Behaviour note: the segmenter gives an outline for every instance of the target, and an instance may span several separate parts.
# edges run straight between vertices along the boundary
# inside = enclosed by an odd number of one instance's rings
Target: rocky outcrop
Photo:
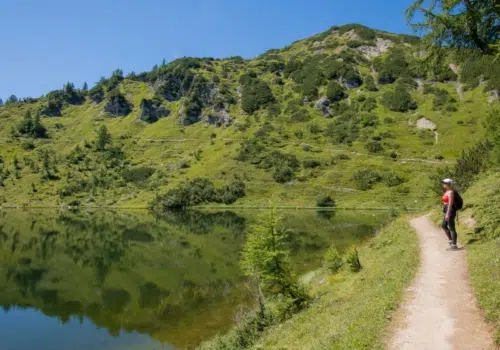
[[[218,111],[213,114],[208,115],[206,119],[206,123],[210,125],[213,125],[217,127],[225,127],[230,126],[233,122],[234,120],[229,113],[225,110],[221,110],[219,111]]]
[[[420,129],[425,129],[434,130],[436,129],[436,125],[430,120],[424,117],[423,117],[419,119],[418,118],[416,125],[417,128]]]
[[[125,116],[129,114],[132,110],[132,106],[126,99],[119,91],[115,90],[110,93],[107,98],[107,101],[104,107],[104,111],[112,115],[117,116]]]
[[[362,53],[368,58],[376,57],[389,50],[394,44],[391,40],[379,38],[377,38],[374,46],[360,46],[360,47],[356,49],[358,50]]]
[[[329,109],[330,101],[325,97],[321,97],[315,104],[315,108],[321,112],[325,117],[327,117],[331,115]]]
[[[140,120],[150,123],[156,122],[160,119],[166,117],[170,115],[171,111],[166,108],[159,100],[155,100],[143,99],[140,106],[141,110]]]

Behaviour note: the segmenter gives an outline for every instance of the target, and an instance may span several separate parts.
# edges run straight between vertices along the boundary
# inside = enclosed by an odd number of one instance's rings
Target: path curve
[[[403,306],[397,311],[393,321],[388,347],[392,350],[495,350],[491,334],[478,307],[469,282],[465,250],[453,251],[446,251],[448,241],[443,232],[426,215],[412,220],[411,224],[418,234],[421,252],[421,264],[417,276],[408,291]]]

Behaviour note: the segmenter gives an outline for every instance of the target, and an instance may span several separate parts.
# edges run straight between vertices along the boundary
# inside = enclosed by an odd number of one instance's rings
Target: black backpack
[[[460,194],[456,191],[454,191],[454,202],[453,207],[456,211],[464,209],[463,208],[463,200]]]

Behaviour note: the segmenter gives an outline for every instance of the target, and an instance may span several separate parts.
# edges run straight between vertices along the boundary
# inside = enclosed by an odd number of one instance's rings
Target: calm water
[[[103,349],[141,350],[191,348],[231,326],[233,317],[239,306],[249,304],[244,279],[239,268],[239,253],[249,227],[256,221],[259,211],[231,212],[185,212],[156,217],[146,212],[110,212],[82,213],[0,210],[0,307],[0,349],[5,350],[60,349],[82,350]],[[288,211],[285,217],[285,224],[292,232],[293,266],[296,273],[301,274],[320,266],[322,253],[334,241],[341,250],[371,236],[386,218],[384,213],[358,212],[319,213],[311,211]]]

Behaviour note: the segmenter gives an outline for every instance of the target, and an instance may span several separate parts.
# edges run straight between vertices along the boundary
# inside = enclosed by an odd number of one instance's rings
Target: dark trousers
[[[448,209],[447,206],[444,206],[443,211],[444,214],[442,223],[442,227],[446,234],[449,240],[455,245],[457,244],[457,234],[455,226],[455,223],[456,213],[452,210],[448,221],[446,221],[446,214]]]

